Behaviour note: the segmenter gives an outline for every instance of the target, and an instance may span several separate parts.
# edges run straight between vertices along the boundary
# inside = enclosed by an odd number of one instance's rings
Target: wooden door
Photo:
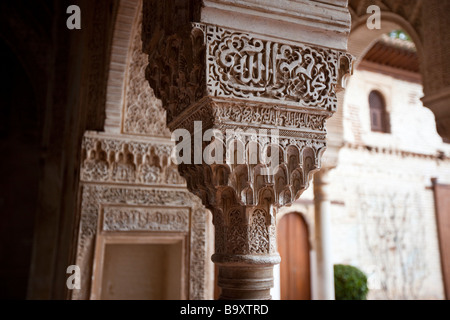
[[[450,299],[450,185],[444,185],[438,184],[436,180],[433,179],[433,183],[436,207],[437,225],[439,240],[441,258],[442,270],[444,282],[444,287],[446,299]]]
[[[310,277],[309,236],[307,226],[301,215],[297,213],[290,213],[281,218],[278,225],[278,249],[281,256],[280,273],[281,300],[311,300]]]

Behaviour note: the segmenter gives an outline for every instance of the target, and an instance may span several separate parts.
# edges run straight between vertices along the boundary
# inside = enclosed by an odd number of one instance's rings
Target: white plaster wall
[[[434,115],[430,109],[424,107],[420,99],[424,96],[421,84],[400,80],[384,74],[361,70],[356,70],[349,82],[346,91],[344,107],[344,140],[353,143],[358,142],[358,132],[360,132],[360,142],[367,145],[400,149],[405,151],[429,154],[436,154],[437,150],[441,150],[450,156],[450,145],[442,143],[442,138],[437,134]],[[391,134],[386,134],[370,131],[370,117],[368,101],[369,92],[376,89],[382,93],[386,101],[386,108],[390,114]]]
[[[344,140],[362,147],[344,147],[340,152],[338,166],[331,174],[332,224],[333,263],[351,264],[358,267],[368,274],[371,290],[368,299],[444,299],[433,195],[430,178],[437,177],[441,183],[450,183],[450,160],[443,161],[427,155],[436,155],[439,150],[450,156],[450,145],[443,143],[435,128],[434,114],[421,104],[422,85],[395,79],[389,76],[366,71],[356,71],[347,89],[344,110]],[[370,119],[367,95],[375,88],[384,94],[391,117],[391,134],[374,133],[370,131]],[[387,151],[369,151],[365,146],[387,148]],[[400,154],[403,150],[411,154]]]

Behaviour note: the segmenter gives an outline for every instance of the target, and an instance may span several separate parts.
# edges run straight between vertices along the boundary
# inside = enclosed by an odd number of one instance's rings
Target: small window
[[[377,91],[372,91],[369,96],[370,117],[371,121],[371,130],[375,132],[380,132],[389,133],[390,130],[389,125],[389,119],[387,111],[386,113],[386,108],[385,101],[382,95]]]

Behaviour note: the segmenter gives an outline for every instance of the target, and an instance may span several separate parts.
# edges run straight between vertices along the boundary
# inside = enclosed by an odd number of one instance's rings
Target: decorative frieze
[[[189,210],[182,208],[172,209],[174,208],[141,208],[119,207],[105,207],[103,210],[103,223],[102,227],[103,231],[166,231],[189,232]]]
[[[241,124],[248,124],[249,126],[262,127],[266,125],[271,126],[283,127],[291,129],[309,129],[315,131],[325,131],[325,121],[328,117],[327,115],[323,115],[304,113],[294,109],[289,109],[285,107],[261,105],[253,105],[231,104],[224,105],[216,104],[215,116],[219,122],[233,122]]]
[[[224,132],[228,129],[247,129],[251,128],[258,129],[266,128],[267,129],[278,128],[281,134],[284,132],[290,132],[282,136],[291,137],[300,137],[312,133],[316,133],[319,139],[324,140],[326,131],[325,121],[329,118],[329,113],[311,112],[281,105],[276,105],[260,103],[248,103],[244,104],[222,100],[215,100],[210,102],[196,105],[192,108],[188,108],[183,114],[186,117],[181,117],[171,122],[169,127],[173,130],[180,128],[184,128],[193,133],[193,125],[194,121],[202,121],[202,127],[218,129]]]
[[[149,85],[145,77],[145,72],[148,62],[148,55],[142,52],[142,28],[138,27],[135,33],[132,46],[131,60],[128,69],[128,82],[126,88],[126,100],[123,118],[122,131],[126,134],[132,134],[170,137],[170,133],[166,125],[166,113],[161,104],[160,100],[156,99],[153,90]],[[141,26],[142,14],[140,14],[140,22],[137,26]]]

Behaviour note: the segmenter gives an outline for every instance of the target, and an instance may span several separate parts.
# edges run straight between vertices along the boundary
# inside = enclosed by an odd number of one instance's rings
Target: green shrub
[[[367,281],[367,277],[362,271],[355,267],[348,265],[343,265],[339,264],[334,266],[335,292],[336,300],[366,300],[368,291]]]

